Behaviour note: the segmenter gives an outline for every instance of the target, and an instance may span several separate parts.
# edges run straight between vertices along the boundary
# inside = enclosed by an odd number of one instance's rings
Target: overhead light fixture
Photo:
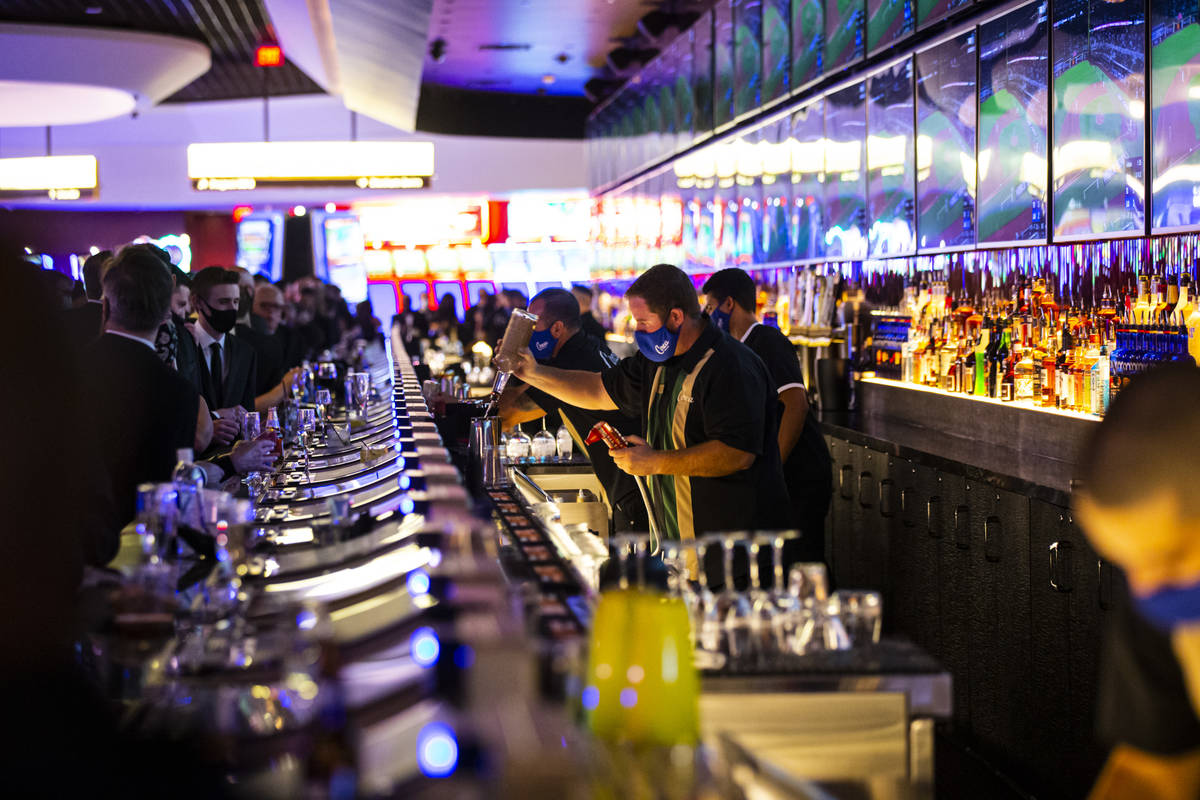
[[[72,200],[95,197],[98,187],[97,159],[90,155],[0,158],[0,198],[46,196],[51,199]]]
[[[190,144],[187,149],[188,175],[195,189],[213,191],[244,190],[276,186],[340,186],[367,189],[411,189],[427,187],[434,173],[434,146],[432,142],[406,141],[402,142],[255,142]]]

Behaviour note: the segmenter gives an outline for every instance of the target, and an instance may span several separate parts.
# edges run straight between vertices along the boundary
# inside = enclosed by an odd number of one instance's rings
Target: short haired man
[[[1113,749],[1092,793],[1091,798],[1194,798],[1200,795],[1200,504],[1195,475],[1200,467],[1194,444],[1200,440],[1200,368],[1176,363],[1139,375],[1118,395],[1082,450],[1075,501],[1078,517],[1098,553],[1123,568],[1133,604],[1114,603],[1113,622],[1104,644],[1097,718],[1099,733]]]
[[[246,411],[255,409],[257,372],[256,357],[253,348],[229,334],[236,324],[239,311],[240,291],[238,273],[219,267],[208,267],[192,276],[191,305],[197,316],[197,322],[190,327],[191,337],[180,336],[179,350],[194,345],[196,367],[188,377],[205,399],[214,416],[214,442],[227,446],[236,438]],[[191,357],[179,359],[181,363],[192,363]]]
[[[88,408],[93,417],[91,427],[97,434],[120,526],[132,520],[135,511],[136,489],[139,483],[170,480],[177,449],[193,447],[198,409],[198,394],[187,381],[163,363],[155,352],[153,337],[169,315],[173,279],[165,264],[146,249],[126,248],[113,258],[103,277],[103,302],[107,331],[86,348],[80,367],[81,383],[89,399]],[[115,539],[120,529],[110,532]]]
[[[636,325],[635,338],[639,352],[601,373],[557,369],[536,363],[531,353],[524,353],[516,375],[549,394],[581,408],[616,410],[640,419],[644,437],[629,437],[632,446],[611,453],[618,467],[633,475],[648,476],[653,518],[664,537],[688,540],[709,531],[790,528],[791,513],[779,461],[775,420],[776,395],[764,365],[747,347],[720,332],[701,311],[691,279],[675,266],[660,264],[649,269],[630,286],[625,296]]]
[[[714,273],[701,288],[706,297],[706,309],[717,326],[749,347],[765,364],[775,385],[778,398],[778,444],[786,484],[796,522],[803,536],[789,546],[788,561],[825,561],[825,521],[832,495],[832,460],[818,424],[811,413],[795,348],[779,330],[760,323],[756,316],[756,289],[753,279],[740,268],[727,268]]]
[[[594,295],[592,290],[586,286],[577,284],[572,286],[571,291],[578,303],[581,317],[581,328],[587,334],[603,341],[606,333],[605,329],[593,315],[592,306]]]
[[[64,311],[64,322],[68,340],[77,351],[82,349],[102,333],[102,271],[105,264],[113,255],[112,251],[105,250],[89,256],[84,262],[81,270],[86,298],[86,303],[82,306]]]
[[[613,531],[618,532],[648,529],[645,507],[636,484],[630,475],[617,468],[606,446],[601,441],[587,446],[584,441],[593,425],[603,419],[628,436],[640,431],[639,419],[616,411],[606,412],[577,408],[552,395],[519,381],[512,381],[500,400],[499,409],[504,428],[549,415],[560,418],[569,431],[577,447],[587,451],[597,477],[605,491],[612,513]],[[599,373],[616,365],[618,360],[602,341],[587,335],[581,328],[578,303],[572,293],[560,288],[548,288],[534,296],[529,305],[529,312],[538,317],[530,342],[530,350],[538,362],[554,368]]]

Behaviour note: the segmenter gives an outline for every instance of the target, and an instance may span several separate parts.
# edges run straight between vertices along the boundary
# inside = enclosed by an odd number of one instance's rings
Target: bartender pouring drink
[[[690,539],[708,532],[754,529],[782,529],[791,527],[791,509],[782,476],[777,443],[776,393],[764,365],[746,346],[721,332],[701,310],[692,280],[675,266],[660,264],[649,269],[630,286],[625,295],[636,324],[635,337],[639,352],[600,373],[559,369],[538,363],[530,352],[523,353],[515,374],[537,389],[580,408],[620,411],[641,421],[643,436],[628,436],[631,447],[610,452],[617,467],[631,475],[647,477],[653,517],[663,538]]]
[[[620,432],[628,435],[640,429],[639,420],[616,411],[586,410],[569,405],[559,398],[523,383],[512,382],[506,388],[498,403],[503,429],[557,412],[578,447],[586,449],[612,511],[613,531],[620,532],[648,530],[647,513],[634,479],[615,465],[608,449],[601,441],[588,446],[584,440],[593,425],[602,420],[612,425]],[[529,304],[529,311],[538,318],[530,339],[530,349],[539,363],[563,370],[580,370],[597,374],[619,363],[603,341],[589,335],[582,329],[580,306],[572,292],[559,288],[548,288],[534,296]]]

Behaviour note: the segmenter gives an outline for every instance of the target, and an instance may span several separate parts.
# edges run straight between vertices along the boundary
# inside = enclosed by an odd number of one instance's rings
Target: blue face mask
[[[1142,616],[1161,629],[1169,630],[1180,625],[1200,621],[1200,581],[1187,586],[1170,586],[1159,589],[1146,596],[1132,595],[1135,605]]]
[[[730,323],[731,313],[723,311],[719,308],[714,308],[710,315],[710,317],[716,327],[723,332],[728,332]]]
[[[540,362],[550,359],[554,353],[557,341],[549,328],[542,331],[533,331],[530,337],[529,346],[536,360]]]
[[[679,334],[670,332],[665,324],[653,332],[648,332],[635,331],[635,340],[640,352],[651,361],[659,363],[664,362],[674,355],[678,341]]]

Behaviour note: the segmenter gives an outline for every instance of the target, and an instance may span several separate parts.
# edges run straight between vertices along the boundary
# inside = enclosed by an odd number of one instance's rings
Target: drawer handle
[[[958,505],[955,511],[955,544],[959,549],[966,550],[970,548],[970,510],[969,506],[963,505]]]
[[[933,495],[927,502],[927,528],[930,538],[939,539],[943,538],[941,506],[942,502],[940,496]]]
[[[873,484],[873,475],[868,471],[864,471],[860,473],[858,481],[858,492],[860,505],[864,508],[869,508],[874,504],[875,500],[870,493],[876,490]]]
[[[1003,534],[1003,522],[998,516],[989,516],[984,522],[984,549],[985,559],[990,562],[997,563],[1001,560],[1001,545],[1000,540]]]
[[[883,479],[879,481],[879,507],[881,516],[885,518],[891,518],[895,516],[894,488],[894,481],[890,479]]]
[[[839,475],[839,493],[842,499],[848,500],[852,498],[851,481],[851,475],[854,468],[850,465],[842,465]]]
[[[1073,581],[1071,565],[1072,554],[1072,544],[1068,541],[1056,541],[1049,546],[1049,580],[1051,588],[1057,591],[1065,593],[1072,591],[1073,587]]]

